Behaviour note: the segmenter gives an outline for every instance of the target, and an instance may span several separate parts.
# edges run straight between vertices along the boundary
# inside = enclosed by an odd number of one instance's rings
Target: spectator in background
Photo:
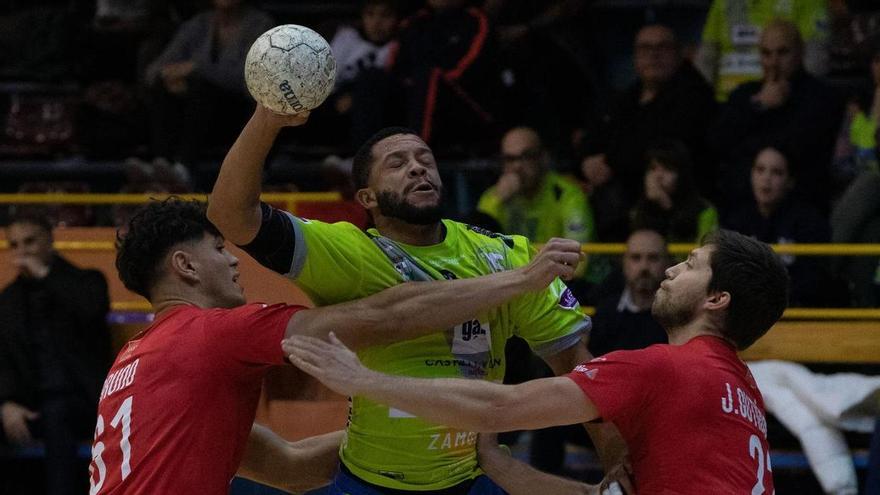
[[[248,5],[246,0],[212,0],[213,8],[197,15],[180,26],[171,41],[159,57],[148,66],[145,81],[151,90],[149,104],[151,117],[153,152],[156,156],[191,165],[207,144],[216,142],[225,146],[231,143],[238,129],[246,119],[253,106],[244,83],[244,60],[252,42],[261,34],[272,27],[272,21],[268,15]]]
[[[87,476],[86,463],[77,459],[77,443],[91,439],[99,393],[110,362],[110,337],[105,321],[109,303],[106,281],[100,272],[76,268],[54,251],[52,245],[52,228],[44,216],[21,216],[13,219],[6,232],[10,248],[11,268],[18,272],[17,278],[0,293],[0,405],[5,442],[14,445],[28,445],[38,438],[44,442],[46,450],[46,482],[49,495],[85,493]],[[35,481],[31,479],[25,482],[29,488]]]
[[[715,103],[711,89],[692,65],[683,59],[680,47],[673,31],[664,25],[648,25],[636,34],[634,62],[638,80],[616,99],[604,121],[587,130],[584,138],[588,156],[582,163],[582,171],[591,188],[599,188],[612,179],[618,180],[626,195],[628,209],[640,195],[644,170],[644,154],[649,144],[661,138],[674,138],[682,141],[691,149],[699,166],[694,173],[703,194],[711,196],[710,185],[714,183],[714,169],[706,152],[705,131],[714,117]]]
[[[838,135],[832,167],[832,177],[834,181],[835,203],[831,216],[832,243],[880,243],[880,168],[878,164],[877,143],[878,123],[880,119],[880,37],[875,36],[868,44],[869,65],[872,85],[869,89],[858,94],[849,101],[845,118]],[[878,275],[878,257],[858,256],[840,256],[834,260],[833,273],[843,273],[850,284],[852,303],[859,307],[876,307],[880,302],[880,279]]]
[[[794,181],[790,159],[777,147],[765,147],[755,157],[751,171],[752,201],[727,211],[722,220],[722,227],[736,231],[767,243],[826,243],[830,241],[830,229],[828,221],[816,208],[792,195]],[[825,258],[786,255],[781,257],[788,268],[791,279],[790,305],[794,307],[803,306],[828,306],[831,298],[837,294],[830,294],[831,278]]]
[[[880,121],[880,37],[876,37],[871,40],[868,50],[869,71],[871,84],[869,88],[856,93],[847,103],[845,116],[837,137],[832,166],[832,177],[836,192],[844,190],[854,178],[866,171],[878,171],[877,141],[878,125]]]
[[[641,349],[657,343],[667,343],[667,334],[651,315],[651,306],[661,281],[665,278],[665,270],[672,264],[663,235],[653,230],[641,229],[632,232],[626,243],[626,250],[622,259],[622,268],[625,284],[623,289],[607,297],[597,304],[588,348],[594,356],[600,356],[612,351]]]
[[[311,112],[308,127],[302,129],[299,134],[307,133],[305,140],[311,144],[320,143],[329,139],[334,140],[331,144],[348,151],[382,128],[391,124],[390,120],[393,116],[390,77],[389,70],[392,62],[393,42],[399,30],[401,17],[401,5],[399,0],[365,0],[361,6],[359,25],[340,25],[330,38],[330,46],[337,63],[337,73],[334,91],[325,103]]]
[[[622,258],[623,287],[619,286],[619,273],[609,275],[608,285],[617,285],[597,303],[589,343],[590,352],[596,357],[618,350],[632,350],[641,349],[657,343],[668,343],[666,331],[652,318],[651,309],[655,295],[665,275],[665,271],[671,264],[665,240],[658,232],[650,230],[636,230],[630,234],[626,242],[626,250]],[[541,429],[533,432],[530,456],[530,464],[538,469],[556,474],[564,474],[565,443],[587,444],[583,428],[570,425]]]
[[[833,90],[805,71],[803,65],[804,45],[796,25],[788,21],[776,20],[765,27],[760,38],[760,57],[763,74],[763,80],[743,84],[734,91],[710,135],[710,141],[722,160],[720,171],[720,183],[724,185],[724,200],[730,207],[749,198],[749,174],[754,156],[770,141],[795,152],[789,165],[798,167],[790,171],[799,178],[795,193],[802,198],[816,202],[821,210],[827,212],[830,193],[828,171],[838,127],[842,117],[843,104]]]
[[[495,130],[498,123],[497,112],[500,82],[500,70],[497,65],[489,23],[484,13],[478,8],[466,6],[466,0],[427,0],[425,8],[406,21],[399,37],[399,45],[394,57],[394,75],[401,88],[405,124],[419,132],[420,137],[428,144],[446,148],[491,149],[497,136]]]
[[[702,42],[697,59],[698,68],[714,87],[718,101],[726,101],[731,92],[739,85],[762,78],[762,66],[759,41],[763,32],[775,19],[783,19],[791,22],[801,34],[806,42],[803,48],[804,62],[807,70],[816,76],[824,75],[828,69],[829,18],[827,0],[714,0],[711,5],[702,34]]]
[[[495,185],[489,188],[480,198],[477,209],[495,219],[505,233],[525,235],[533,243],[544,243],[555,237],[563,237],[584,243],[596,241],[593,216],[586,196],[578,185],[551,170],[549,155],[536,131],[527,127],[517,127],[508,131],[501,141],[502,174]],[[577,296],[583,294],[582,280],[576,278],[568,282]],[[583,275],[584,263],[578,276]]]
[[[643,194],[630,213],[630,225],[633,230],[650,229],[658,232],[671,242],[698,243],[705,234],[718,228],[718,212],[698,191],[692,175],[693,165],[687,148],[680,141],[666,140],[652,145],[646,152],[647,169],[644,174],[644,187]]]

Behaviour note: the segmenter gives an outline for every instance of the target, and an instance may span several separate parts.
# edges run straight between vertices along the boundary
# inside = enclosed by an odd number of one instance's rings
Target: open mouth
[[[427,182],[422,182],[415,186],[410,188],[410,192],[433,192],[435,189],[433,185]]]

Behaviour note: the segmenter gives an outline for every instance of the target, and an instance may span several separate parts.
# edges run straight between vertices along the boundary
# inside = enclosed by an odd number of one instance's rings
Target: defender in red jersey
[[[268,367],[285,363],[281,340],[292,335],[326,336],[333,329],[352,346],[364,346],[421,335],[449,327],[524,292],[542,289],[558,276],[571,277],[581,256],[578,242],[555,239],[526,267],[475,279],[403,284],[358,301],[315,309],[284,305],[247,304],[238,281],[238,260],[226,250],[224,240],[207,219],[202,204],[172,199],[147,205],[131,218],[125,234],[119,236],[116,265],[125,286],[152,301],[157,320],[122,348],[105,381],[100,397],[90,469],[92,494],[225,494],[241,463],[243,476],[289,490],[303,490],[326,484],[335,472],[341,432],[289,444],[253,423],[263,378]]]
[[[643,350],[614,352],[579,365],[567,376],[536,380],[513,386],[454,379],[416,379],[384,375],[365,369],[351,352],[332,336],[330,343],[306,337],[294,337],[285,346],[292,362],[342,394],[361,395],[430,420],[477,431],[501,431],[538,428],[597,420],[614,422],[628,444],[636,489],[643,494],[770,494],[774,493],[762,397],[745,364],[737,356],[736,351],[750,346],[779,319],[787,303],[789,279],[783,264],[767,245],[731,231],[716,231],[682,263],[668,269],[651,309],[656,319],[668,332],[670,345],[655,345]],[[542,493],[594,493],[597,488],[541,473],[500,453],[496,446],[488,445],[480,454],[482,468],[511,495]]]

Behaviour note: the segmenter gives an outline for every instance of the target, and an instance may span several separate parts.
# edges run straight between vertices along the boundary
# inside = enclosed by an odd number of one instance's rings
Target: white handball
[[[289,115],[317,108],[333,90],[336,74],[336,62],[326,40],[316,32],[304,26],[290,24],[275,27],[261,35],[250,48],[245,61],[245,77],[247,88],[257,102],[276,113]]]

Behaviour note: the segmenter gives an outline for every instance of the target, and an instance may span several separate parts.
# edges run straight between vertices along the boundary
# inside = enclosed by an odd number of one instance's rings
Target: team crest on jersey
[[[558,305],[563,308],[568,309],[573,309],[577,306],[578,302],[576,298],[568,287],[562,293],[558,301]]]
[[[575,372],[580,373],[586,376],[592,380],[595,379],[598,373],[598,369],[594,368],[590,368],[583,364],[582,364],[575,367],[574,370]]]

